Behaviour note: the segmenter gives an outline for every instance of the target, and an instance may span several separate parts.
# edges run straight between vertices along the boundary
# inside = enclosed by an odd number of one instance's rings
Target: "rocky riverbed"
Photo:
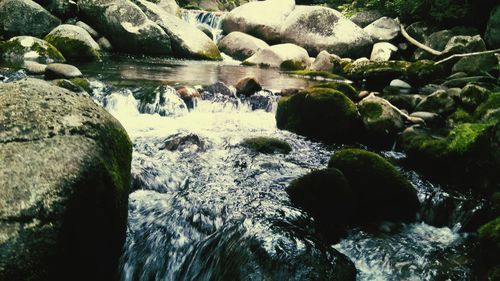
[[[363,11],[349,17],[330,7],[297,5],[294,0],[179,2],[197,10],[182,9],[174,0],[98,0],[58,1],[4,0],[0,2],[0,280],[428,280],[497,280],[499,273],[500,124],[499,6],[492,9],[486,26],[445,26],[423,22],[403,22],[375,11]],[[228,11],[207,12],[199,8]]]

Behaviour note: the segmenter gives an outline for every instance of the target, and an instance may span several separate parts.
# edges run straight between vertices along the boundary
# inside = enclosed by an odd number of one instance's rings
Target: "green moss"
[[[241,145],[252,150],[253,151],[266,154],[275,154],[273,153],[288,154],[292,150],[291,146],[285,141],[274,138],[266,137],[257,137],[253,138],[244,139]]]
[[[298,61],[288,60],[286,60],[282,62],[280,66],[280,69],[290,71],[298,70],[302,70],[306,67],[302,62]]]
[[[361,115],[370,119],[374,119],[378,118],[382,115],[383,111],[383,110],[380,104],[368,102],[367,102],[358,107]]]
[[[462,108],[458,108],[453,114],[449,116],[448,120],[452,122],[451,126],[456,126],[456,125],[473,121],[471,114]]]
[[[340,82],[324,82],[314,86],[317,88],[326,88],[335,90],[339,91],[345,95],[350,99],[353,101],[357,101],[359,99],[358,96],[358,92],[351,84]]]
[[[490,125],[482,124],[476,124],[466,123],[462,124],[451,131],[447,138],[448,148],[449,153],[464,154],[470,151],[478,142],[481,137],[485,136],[486,132],[492,127]]]
[[[429,83],[436,80],[441,79],[445,77],[446,73],[442,65],[435,65],[435,61],[426,60],[423,60],[411,63],[407,70],[409,83],[415,86],[421,86]]]
[[[490,95],[487,100],[478,106],[474,114],[474,118],[480,119],[486,115],[488,111],[493,110],[500,108],[500,92],[497,92]]]
[[[55,47],[48,43],[44,46],[35,41],[31,47],[25,47],[21,44],[20,39],[14,38],[10,40],[0,44],[0,55],[1,53],[0,59],[7,60],[15,59],[22,60],[24,59],[24,54],[33,51],[37,52],[40,57],[39,62],[45,63],[48,59],[52,60],[56,62],[63,62],[66,60],[63,56]]]
[[[380,91],[394,79],[406,79],[407,70],[411,63],[404,61],[397,61],[375,62],[368,62],[346,64],[343,70],[349,79],[356,81],[366,80],[366,89]]]
[[[83,78],[74,78],[69,80],[74,84],[79,86],[85,90],[86,92],[91,93],[92,91],[90,84],[90,83],[87,79]]]
[[[361,125],[356,107],[352,101],[339,91],[325,88],[308,88],[294,95],[279,100],[277,109],[276,118],[278,128],[287,130],[316,139],[328,142],[347,142],[355,140],[360,133]]]
[[[35,42],[32,47],[32,51],[33,50],[40,54],[40,55],[48,57],[57,62],[64,62],[65,60],[64,56],[52,45],[50,43],[46,42],[47,48],[45,48],[39,44]]]
[[[297,75],[313,77],[321,77],[334,80],[346,80],[345,78],[341,76],[330,72],[324,71],[319,71],[301,70],[296,70],[292,71],[288,71],[288,73]],[[324,87],[327,88],[329,87]]]
[[[74,61],[79,61],[96,60],[100,59],[100,53],[96,50],[91,47],[86,45],[82,41],[66,37],[56,36],[49,34],[43,39],[48,42],[54,46],[63,54],[66,59]]]
[[[363,222],[368,222],[380,220],[403,220],[405,221],[414,219],[419,205],[415,190],[406,178],[403,177],[395,167],[382,157],[375,153],[360,149],[343,149],[334,153],[329,162],[328,167],[339,169],[345,176],[353,192],[358,207],[356,216],[358,221]]]
[[[488,250],[490,254],[495,254],[495,258],[494,256],[493,259],[498,261],[500,258],[500,217],[498,217],[493,220],[485,224],[479,228],[478,232],[480,241],[483,245],[488,246],[489,250]]]

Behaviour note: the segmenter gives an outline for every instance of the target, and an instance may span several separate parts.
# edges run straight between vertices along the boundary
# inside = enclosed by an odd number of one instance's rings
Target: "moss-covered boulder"
[[[474,116],[477,119],[486,122],[499,122],[500,120],[500,92],[495,92],[497,93],[492,93],[485,102],[481,103],[476,109]]]
[[[278,128],[287,130],[319,140],[331,143],[334,142],[347,142],[357,140],[360,134],[361,125],[355,104],[341,92],[335,90],[323,88],[310,88],[288,97],[283,97],[279,100],[276,115],[276,119]]]
[[[366,142],[377,145],[386,146],[390,146],[394,141],[396,135],[404,129],[404,120],[400,113],[396,110],[385,99],[371,95],[359,102],[358,107],[367,135]]]
[[[460,103],[462,107],[472,112],[482,103],[487,100],[491,92],[480,86],[473,84],[468,84],[461,90],[460,95]]]
[[[421,102],[416,106],[415,111],[423,111],[437,113],[444,116],[448,116],[456,110],[457,106],[453,94],[448,90],[438,90],[432,94],[423,98]]]
[[[276,138],[266,137],[254,137],[252,138],[247,138],[242,141],[241,146],[245,147],[255,152],[267,154],[276,154],[274,153],[282,154],[286,154],[290,153],[292,149],[290,145],[285,141]]]
[[[485,224],[479,228],[478,233],[480,244],[480,265],[481,271],[486,271],[482,274],[489,276],[488,280],[499,280],[493,277],[496,276],[497,278],[500,274],[499,270],[500,258],[500,216]]]
[[[415,219],[419,204],[415,190],[409,181],[389,162],[377,154],[361,149],[343,149],[334,153],[328,164],[328,168],[335,168],[341,171],[344,175],[348,182],[353,195],[356,208],[354,212],[355,220],[359,223],[364,223],[382,220],[399,221],[411,221]]]
[[[375,62],[360,60],[346,65],[343,69],[346,76],[348,78],[355,81],[360,81],[365,80],[366,88],[370,90],[381,90],[390,83],[393,79],[405,79],[408,67],[412,64],[405,61],[395,61]]]
[[[355,102],[359,99],[358,96],[358,91],[350,84],[342,82],[323,82],[316,85],[314,86],[317,88],[324,88],[336,90],[342,93],[354,102]]]
[[[0,3],[0,35],[4,35],[8,38],[15,36],[28,35],[38,37],[44,36],[61,23],[61,21],[35,2],[30,0],[2,0]]]
[[[119,259],[125,239],[126,228],[132,147],[126,132],[117,120],[90,99],[37,79],[27,79],[0,85],[0,125],[0,187],[0,266],[0,280],[97,280],[117,280]]]
[[[404,109],[408,112],[413,112],[418,104],[421,102],[424,97],[420,95],[404,94],[399,94],[395,95],[384,95],[383,98],[390,102],[393,105],[400,109]]]
[[[318,228],[328,242],[335,243],[338,239],[344,235],[348,225],[354,223],[354,206],[355,198],[349,184],[342,173],[337,169],[325,169],[323,170],[316,170],[297,179],[292,182],[286,190],[289,195],[292,202],[310,214],[314,217]]]
[[[22,65],[23,61],[28,60],[35,61],[40,63],[63,62],[66,60],[61,53],[52,45],[43,40],[29,36],[17,36],[19,37],[14,37],[5,42],[0,42],[0,60],[12,64],[17,64]]]
[[[406,130],[401,136],[399,142],[399,146],[407,155],[406,163],[412,167],[417,169],[433,177],[462,185],[472,184],[476,189],[488,192],[498,187],[499,179],[498,169],[500,164],[500,125],[498,123],[485,124],[465,123],[457,126],[447,134],[443,136],[432,134],[430,132],[418,130]]]
[[[302,70],[306,69],[309,64],[309,56],[306,50],[303,48],[293,44],[280,44],[265,48],[258,51],[253,55],[244,61],[243,64],[250,65],[256,65],[269,67],[280,68],[284,70]]]
[[[407,72],[408,79],[411,84],[415,86],[422,86],[430,83],[437,80],[444,78],[447,74],[442,64],[436,65],[434,61],[426,60],[422,60],[420,61],[414,62],[408,67]]]
[[[99,46],[85,29],[74,25],[64,24],[57,27],[48,34],[44,39],[58,49],[68,61],[91,61],[99,59],[101,50]]]

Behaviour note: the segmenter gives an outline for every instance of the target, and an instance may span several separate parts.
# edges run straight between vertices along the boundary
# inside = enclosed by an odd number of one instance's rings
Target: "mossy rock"
[[[452,128],[460,124],[473,122],[474,120],[473,116],[467,111],[466,110],[462,108],[458,108],[454,113],[449,116],[447,120],[448,126]]]
[[[439,90],[428,96],[424,97],[420,103],[416,106],[415,110],[418,111],[431,112],[439,114],[443,116],[447,116],[451,114],[456,110],[457,106],[456,100],[452,93],[451,89],[447,90],[447,91],[443,90]]]
[[[43,40],[34,37],[26,36],[21,36],[17,37],[14,37],[5,42],[0,42],[0,61],[15,64],[21,64],[25,59],[36,61],[43,64],[55,62],[64,62],[65,59],[61,53],[51,44]]]
[[[60,50],[66,59],[73,61],[91,61],[100,59],[100,47],[94,40],[87,31],[80,27],[67,24],[63,24],[51,31],[44,39],[46,41],[50,43]]]
[[[408,67],[407,72],[408,79],[410,83],[414,86],[422,86],[430,83],[436,80],[443,79],[446,75],[446,71],[442,65],[435,65],[435,61],[426,60],[422,60],[413,63]]]
[[[343,70],[347,77],[348,78],[355,81],[360,81],[365,80],[366,85],[365,85],[368,90],[375,90],[380,91],[394,79],[400,79],[405,80],[407,75],[407,70],[411,63],[404,61],[387,61],[383,62],[375,62],[353,63],[347,65]]]
[[[407,179],[390,163],[379,155],[375,153],[360,149],[343,149],[334,153],[329,162],[327,167],[339,169],[343,173],[349,184],[353,194],[356,208],[354,212],[355,221],[359,223],[366,223],[385,220],[394,221],[413,221],[419,208],[419,204],[415,190]]]
[[[344,235],[348,225],[355,220],[352,216],[354,209],[352,204],[355,199],[347,181],[341,171],[337,169],[324,169],[313,171],[293,181],[286,190],[289,195],[292,202],[310,214],[315,218],[317,227],[329,243],[336,243],[338,239]]]
[[[350,99],[340,92],[332,89],[320,88],[308,88],[294,95],[280,98],[276,114],[277,128],[284,129],[309,137],[329,143],[338,142],[349,142],[358,139],[361,129],[361,125],[358,112],[355,105]]]
[[[299,61],[289,60],[284,60],[280,65],[280,69],[287,71],[298,71],[300,72],[301,70],[304,71],[303,69],[306,67],[303,62]]]
[[[401,136],[399,143],[401,148],[407,155],[407,163],[411,166],[431,176],[450,182],[457,183],[463,185],[471,184],[480,191],[489,192],[498,187],[499,179],[498,171],[500,160],[499,148],[500,138],[500,128],[498,124],[466,123],[458,125],[445,136],[435,136],[426,131],[410,130],[404,132]]]
[[[290,145],[285,141],[279,139],[268,137],[256,137],[244,139],[241,145],[255,152],[267,154],[273,154],[277,153],[282,154],[286,154],[290,153],[292,149]]]
[[[345,78],[339,75],[330,72],[324,71],[320,71],[302,70],[295,70],[291,71],[288,71],[288,73],[302,76],[311,77],[320,77],[333,80],[337,80],[341,81],[346,80]]]
[[[466,109],[471,112],[475,110],[479,105],[487,100],[490,94],[488,90],[480,86],[473,84],[467,84],[460,93],[460,104]]]
[[[393,95],[383,96],[383,98],[390,102],[393,105],[400,109],[403,109],[409,112],[414,112],[417,105],[419,103],[422,101],[423,97],[419,95],[418,95],[397,94],[399,95]]]
[[[345,95],[350,99],[355,102],[360,99],[358,97],[358,92],[351,84],[340,82],[323,82],[319,84],[314,87],[321,88],[326,88],[335,90],[339,91]]]
[[[494,271],[498,271],[498,266],[500,263],[500,217],[497,217],[479,228],[478,233],[480,244],[480,250],[481,267],[486,271],[488,271],[488,275],[498,274],[499,273]],[[493,280],[498,280],[496,279],[490,279]]]
[[[496,92],[491,94],[486,101],[482,103],[477,107],[475,111],[474,116],[476,119],[480,120],[487,116],[487,114],[496,111],[500,108],[500,92]],[[496,121],[500,120],[500,114],[497,113],[496,118],[497,116]]]

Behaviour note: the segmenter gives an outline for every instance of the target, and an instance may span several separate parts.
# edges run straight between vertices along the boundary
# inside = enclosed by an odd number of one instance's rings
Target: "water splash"
[[[202,30],[206,29],[209,30],[212,36],[212,40],[217,43],[222,37],[223,30],[222,29],[222,21],[225,13],[221,12],[210,12],[198,10],[191,10],[183,9],[181,14],[181,18],[185,21],[192,25],[201,29]]]

